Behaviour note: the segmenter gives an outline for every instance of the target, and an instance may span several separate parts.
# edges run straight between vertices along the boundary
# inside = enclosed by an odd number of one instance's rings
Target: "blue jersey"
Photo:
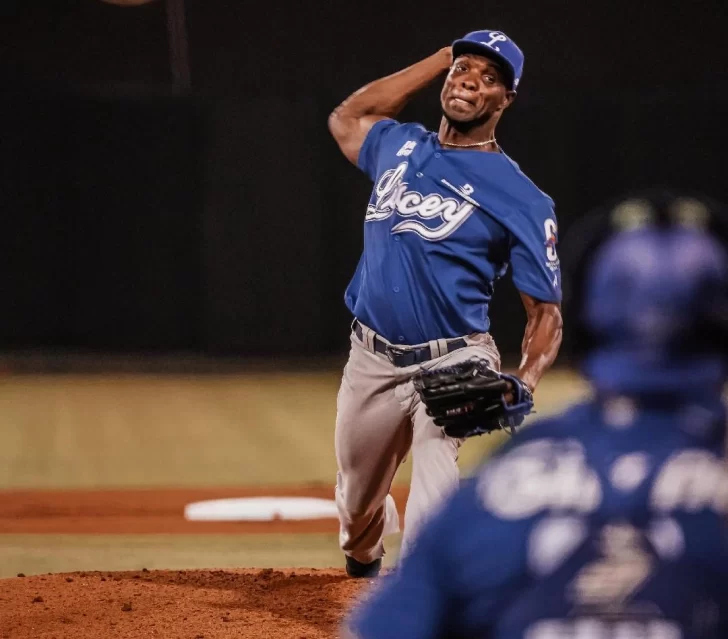
[[[349,619],[350,635],[362,639],[441,639],[459,637],[499,639],[708,639],[728,636],[728,530],[724,518],[728,508],[728,473],[717,451],[722,449],[725,420],[722,408],[691,407],[635,413],[632,405],[616,403],[612,405],[584,404],[560,417],[533,425],[517,436],[458,491],[426,525],[396,575],[386,576]]]
[[[388,119],[377,122],[367,135],[358,158],[358,166],[373,180],[374,186],[366,212],[363,253],[345,295],[346,304],[355,317],[395,344],[417,344],[436,339],[455,337],[489,330],[488,310],[495,283],[511,265],[514,283],[519,290],[544,302],[561,302],[561,281],[556,247],[557,225],[552,199],[538,189],[506,154],[442,148],[436,134],[416,124],[404,124]]]

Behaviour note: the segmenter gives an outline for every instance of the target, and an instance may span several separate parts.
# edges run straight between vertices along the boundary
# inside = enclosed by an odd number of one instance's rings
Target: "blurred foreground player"
[[[728,637],[728,474],[724,466],[725,410],[721,398],[728,360],[728,245],[722,213],[707,200],[648,191],[622,200],[589,217],[568,235],[563,254],[567,300],[566,323],[594,391],[593,399],[519,433],[448,501],[422,530],[397,573],[384,578],[347,620],[342,636],[357,639],[486,637],[492,639],[683,639]]]

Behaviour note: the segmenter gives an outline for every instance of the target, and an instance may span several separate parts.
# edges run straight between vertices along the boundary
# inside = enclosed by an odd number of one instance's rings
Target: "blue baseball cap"
[[[490,58],[502,64],[510,76],[510,89],[516,90],[523,72],[524,56],[519,47],[501,31],[482,30],[469,33],[462,38],[455,41],[452,46],[452,52],[454,58],[464,54],[470,53]]]

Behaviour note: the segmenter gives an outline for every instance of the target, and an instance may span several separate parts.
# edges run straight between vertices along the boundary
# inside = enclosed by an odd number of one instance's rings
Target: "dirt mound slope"
[[[291,569],[285,570],[258,570],[150,571],[144,570],[136,572],[93,572],[40,575],[0,580],[0,638],[17,639],[82,639],[155,637],[174,639],[281,638],[310,639],[332,638],[337,636],[340,622],[350,606],[371,586],[372,581],[348,579],[342,570]]]

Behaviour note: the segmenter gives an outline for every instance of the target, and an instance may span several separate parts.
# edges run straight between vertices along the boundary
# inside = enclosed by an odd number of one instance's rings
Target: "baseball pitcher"
[[[398,468],[410,450],[414,469],[406,511],[402,550],[405,554],[419,523],[458,483],[457,455],[462,439],[441,429],[428,414],[412,379],[421,370],[436,369],[475,357],[485,362],[495,376],[489,397],[504,419],[495,419],[483,431],[520,424],[533,405],[532,392],[557,355],[561,340],[561,289],[559,260],[556,251],[557,223],[552,200],[537,188],[497,144],[494,129],[513,99],[522,76],[524,57],[518,46],[502,32],[486,30],[471,33],[404,70],[370,83],[346,99],[329,117],[329,128],[344,155],[371,178],[374,186],[365,213],[363,253],[344,298],[353,316],[351,348],[338,395],[335,443],[338,466],[336,493],[340,522],[340,543],[350,577],[376,577],[384,553],[383,536],[399,529],[397,511],[388,491]],[[495,283],[510,266],[527,314],[521,364],[516,375],[501,378],[499,353],[489,330],[489,307]],[[395,119],[410,98],[446,73],[440,97],[443,116],[437,133]]]
[[[493,639],[717,639],[728,636],[728,473],[724,453],[727,414],[720,393],[728,377],[728,241],[724,216],[709,202],[691,196],[649,193],[631,195],[590,219],[572,268],[564,268],[569,296],[566,317],[576,333],[575,346],[594,391],[592,399],[519,432],[456,493],[422,529],[396,575],[388,575],[348,619],[343,634],[347,639],[442,639],[458,637],[486,637]],[[459,390],[461,405],[481,393],[477,383]],[[432,391],[437,410],[444,391]]]

